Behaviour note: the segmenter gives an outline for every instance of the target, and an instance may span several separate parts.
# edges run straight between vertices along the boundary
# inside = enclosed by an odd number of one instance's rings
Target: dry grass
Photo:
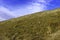
[[[0,22],[0,38],[1,40],[60,40],[59,38],[60,38],[60,9],[52,10],[51,11],[38,12],[39,13],[31,14],[31,15],[26,15],[27,16],[19,17],[19,18],[14,18],[15,19],[7,20],[8,21]],[[56,10],[58,10],[56,11]],[[58,32],[59,31],[59,32]]]

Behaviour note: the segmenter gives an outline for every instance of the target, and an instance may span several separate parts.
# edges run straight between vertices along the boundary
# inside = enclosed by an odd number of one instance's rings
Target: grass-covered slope
[[[9,20],[2,22],[0,22],[0,40],[60,40],[60,9],[56,9],[56,10],[47,11],[35,13],[35,14],[28,15],[21,17]]]

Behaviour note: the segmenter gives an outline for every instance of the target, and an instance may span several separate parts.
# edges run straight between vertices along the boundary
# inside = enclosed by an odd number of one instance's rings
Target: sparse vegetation
[[[46,11],[42,12],[38,12],[34,14],[24,16],[17,18],[16,18],[9,20],[1,22],[0,23],[0,40],[60,40],[60,33],[59,35],[60,31],[60,9],[55,9],[57,10]]]

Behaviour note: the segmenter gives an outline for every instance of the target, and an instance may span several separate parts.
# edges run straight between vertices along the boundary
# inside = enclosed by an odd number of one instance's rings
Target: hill
[[[38,12],[33,14],[27,15],[20,17],[9,20],[8,20],[1,22],[0,23],[0,40],[60,40],[60,9],[57,9],[53,10],[41,12]]]

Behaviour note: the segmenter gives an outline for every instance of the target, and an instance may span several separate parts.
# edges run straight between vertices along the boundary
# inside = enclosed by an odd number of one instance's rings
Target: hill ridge
[[[37,12],[38,13],[30,14],[30,15],[22,16],[22,17],[14,18],[14,19],[7,20],[2,22],[0,22],[0,38],[1,40],[48,40],[49,39],[49,40],[60,40],[59,37],[60,37],[60,35],[58,35],[59,32],[60,32],[60,9],[56,9],[56,10],[44,11],[44,12]],[[53,34],[57,33],[57,35],[54,36],[52,36]],[[55,36],[57,36],[56,38]],[[52,37],[54,37],[52,38]],[[57,11],[56,10],[57,10]],[[58,32],[59,31],[59,32]],[[50,35],[51,35],[51,36]]]

